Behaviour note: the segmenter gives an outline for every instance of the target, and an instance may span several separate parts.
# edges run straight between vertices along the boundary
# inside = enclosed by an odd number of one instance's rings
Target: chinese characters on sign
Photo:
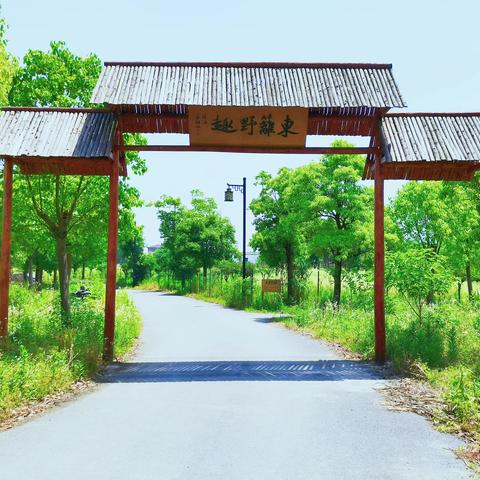
[[[189,113],[190,145],[245,147],[296,148],[304,148],[308,121],[308,109],[303,108],[255,107],[225,107],[203,106],[189,106]]]

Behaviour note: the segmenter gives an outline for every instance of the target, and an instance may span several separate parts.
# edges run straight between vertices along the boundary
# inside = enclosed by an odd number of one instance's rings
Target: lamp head
[[[229,186],[225,192],[225,196],[224,198],[225,202],[233,202],[233,191]]]

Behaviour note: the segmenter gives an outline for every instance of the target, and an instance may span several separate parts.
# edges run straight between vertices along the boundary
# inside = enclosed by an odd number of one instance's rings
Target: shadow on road
[[[275,317],[257,317],[259,318],[254,318],[254,321],[258,323],[275,323],[280,321],[280,319]]]
[[[210,361],[188,362],[159,362],[119,363],[108,366],[96,380],[100,383],[134,383],[179,382],[230,381],[331,381],[380,379],[380,376],[369,363],[343,360],[322,360],[320,361]]]
[[[181,295],[176,293],[165,292],[158,290],[130,290],[128,291],[133,292],[136,294],[147,294],[151,296],[153,295],[151,294],[156,294],[157,296],[172,297],[179,297],[186,298]]]

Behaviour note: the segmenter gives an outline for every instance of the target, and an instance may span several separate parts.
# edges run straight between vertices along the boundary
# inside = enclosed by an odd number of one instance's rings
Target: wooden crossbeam
[[[308,147],[300,149],[289,148],[291,149],[280,148],[274,149],[260,148],[222,147],[200,146],[180,145],[126,145],[122,147],[117,146],[124,151],[146,151],[144,152],[161,151],[180,152],[184,151],[189,152],[212,152],[235,153],[249,153],[272,154],[358,154],[365,155],[378,153],[377,147],[354,147],[350,148],[334,147]]]

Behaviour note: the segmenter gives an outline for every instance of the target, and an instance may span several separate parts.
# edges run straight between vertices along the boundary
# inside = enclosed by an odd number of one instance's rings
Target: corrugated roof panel
[[[21,157],[19,156],[42,157],[98,158],[112,157],[112,146],[116,120],[115,115],[111,113],[82,110],[58,109],[33,110],[29,109],[5,109],[0,112],[0,156]]]
[[[401,107],[405,105],[393,76],[390,65],[348,64],[156,64],[133,63],[125,64],[107,63],[92,95],[92,103],[107,103],[113,105],[205,105],[232,106],[272,106],[319,108],[352,108],[365,107],[382,108]]]
[[[382,121],[382,131],[386,142],[390,147],[390,154],[392,162],[459,161],[467,161],[480,162],[480,113],[470,114],[393,114],[385,116]]]

